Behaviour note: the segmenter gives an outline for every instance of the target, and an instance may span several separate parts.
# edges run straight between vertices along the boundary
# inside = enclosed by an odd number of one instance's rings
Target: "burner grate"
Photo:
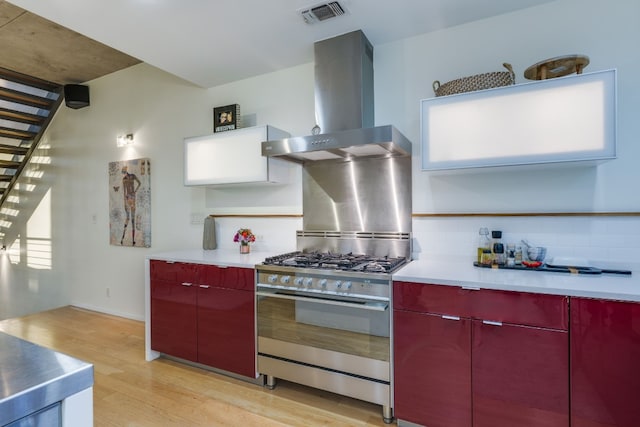
[[[310,252],[306,253],[298,251],[266,258],[263,264],[270,265],[305,268],[360,272],[371,273],[388,273],[393,271],[406,262],[406,257],[390,257],[386,256],[382,257],[351,253],[343,254],[327,252]]]

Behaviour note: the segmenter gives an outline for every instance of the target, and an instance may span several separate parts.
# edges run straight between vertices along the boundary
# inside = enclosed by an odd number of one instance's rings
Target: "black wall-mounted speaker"
[[[64,94],[65,102],[66,106],[73,109],[77,109],[85,107],[90,105],[89,94],[89,87],[84,85],[69,84],[64,86]]]

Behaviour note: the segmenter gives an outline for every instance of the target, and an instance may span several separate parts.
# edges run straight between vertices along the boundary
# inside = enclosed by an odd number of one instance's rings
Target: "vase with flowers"
[[[250,229],[242,228],[235,233],[233,241],[240,243],[240,253],[250,253],[250,243],[255,242],[256,239],[255,236]]]

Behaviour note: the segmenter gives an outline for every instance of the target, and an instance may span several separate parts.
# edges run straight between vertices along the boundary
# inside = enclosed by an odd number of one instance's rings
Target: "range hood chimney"
[[[361,30],[352,32],[314,43],[315,69],[315,95],[316,125],[312,135],[262,143],[262,156],[275,157],[300,163],[325,160],[348,161],[360,157],[391,157],[411,155],[411,143],[393,126],[374,127],[373,47]]]
[[[316,121],[322,133],[329,133],[359,128],[368,128],[374,126],[373,47],[362,31],[358,30],[353,32],[314,43],[315,73],[315,101]]]

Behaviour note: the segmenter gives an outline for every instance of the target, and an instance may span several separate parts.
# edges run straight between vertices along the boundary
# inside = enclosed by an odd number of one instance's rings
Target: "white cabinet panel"
[[[427,171],[546,163],[595,161],[612,159],[616,157],[615,136],[615,98],[616,74],[615,69],[601,72],[577,75],[430,99],[421,101],[421,123],[422,169]]]
[[[258,126],[196,137],[184,138],[184,184],[188,186],[270,182],[281,182],[286,180],[289,165],[280,160],[263,157],[261,151],[261,141],[285,138],[291,135],[281,130],[270,126]]]

